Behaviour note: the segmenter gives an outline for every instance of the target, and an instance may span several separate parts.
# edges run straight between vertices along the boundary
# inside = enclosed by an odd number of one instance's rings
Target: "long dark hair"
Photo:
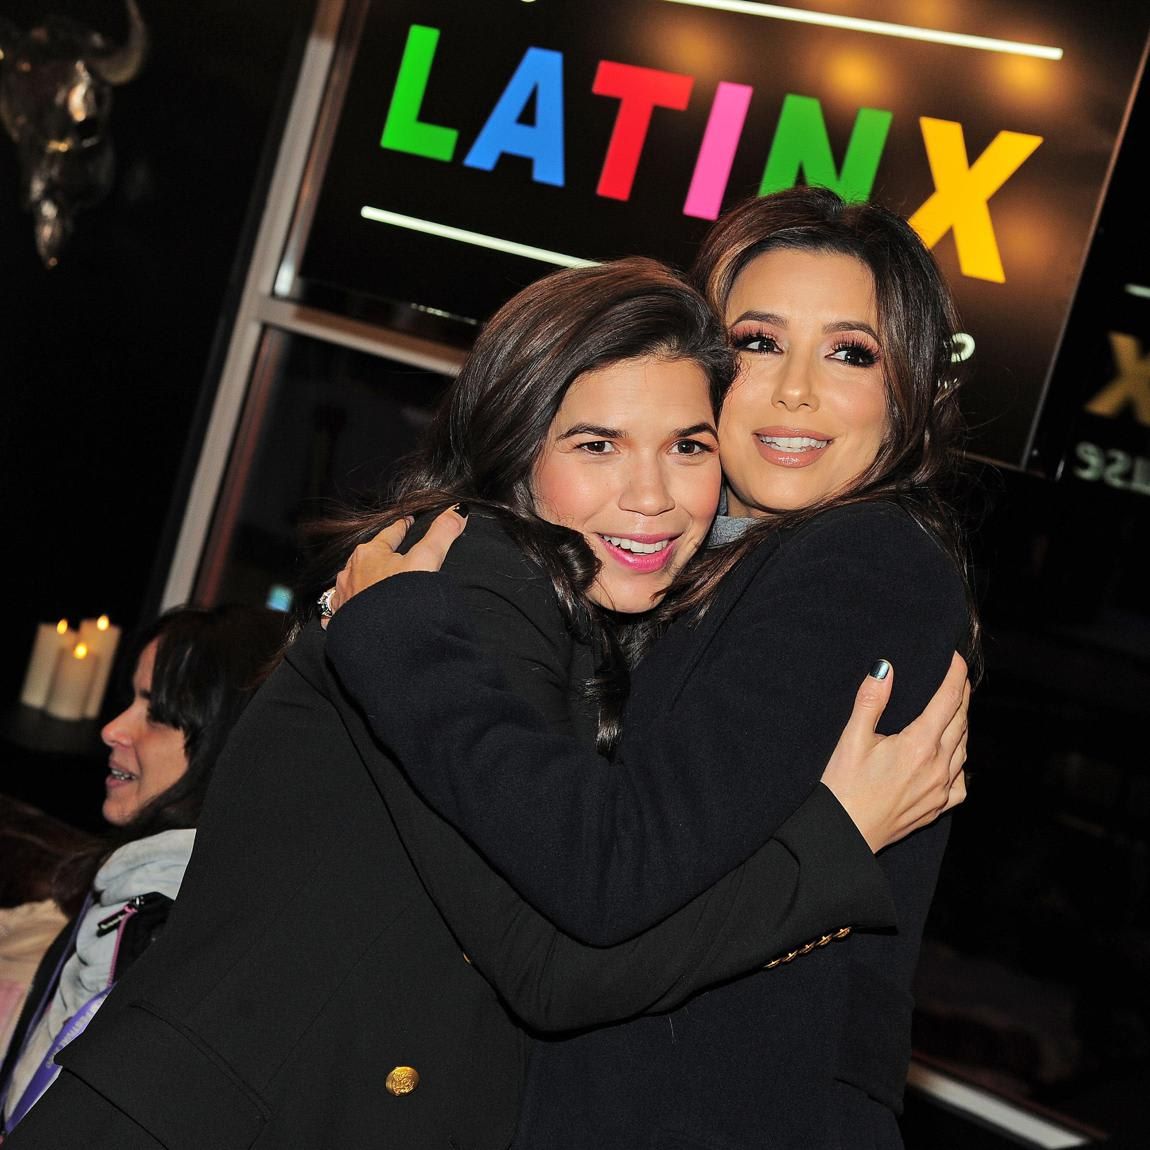
[[[60,871],[55,897],[66,910],[76,907],[88,890],[98,868],[111,852],[128,843],[162,831],[196,826],[215,765],[231,729],[277,657],[285,639],[286,617],[264,608],[235,604],[212,608],[178,607],[166,612],[135,636],[128,665],[134,670],[141,653],[153,640],[157,644],[150,689],[149,714],[152,720],[182,732],[188,769],[176,782],[148,802],[131,821],[98,840]]]
[[[552,423],[570,386],[586,372],[645,356],[696,362],[706,374],[716,415],[733,376],[734,364],[723,330],[702,297],[667,266],[646,258],[629,259],[552,273],[519,292],[489,320],[434,417],[420,451],[407,461],[384,506],[328,520],[321,528],[330,543],[319,565],[320,575],[300,596],[309,605],[320,587],[331,580],[354,548],[402,515],[436,510],[461,500],[496,513],[523,551],[549,574],[570,628],[597,647],[599,669],[592,692],[600,712],[600,748],[608,749],[616,733],[626,687],[627,652],[601,610],[586,599],[599,565],[580,533],[548,522],[536,515],[531,481]]]
[[[689,569],[684,581],[665,602],[666,617],[686,612],[696,617],[706,609],[718,581],[770,532],[797,525],[828,508],[864,500],[885,499],[898,502],[939,541],[964,577],[970,611],[970,659],[977,674],[978,628],[965,549],[952,502],[958,479],[963,425],[958,403],[960,381],[952,357],[958,318],[949,290],[934,260],[912,228],[896,214],[874,204],[846,202],[826,188],[798,187],[739,204],[718,220],[705,237],[692,269],[692,278],[721,317],[735,281],[751,261],[768,250],[793,249],[849,255],[869,268],[874,282],[887,397],[887,431],[874,462],[844,491],[803,509],[769,514],[735,543],[716,550]]]
[[[282,645],[286,628],[284,616],[268,609],[240,604],[229,604],[212,608],[178,607],[163,614],[137,637],[137,655],[154,639],[157,644],[150,689],[149,714],[152,720],[183,732],[187,771],[171,786],[148,802],[125,829],[134,839],[166,829],[195,827],[214,767],[230,731],[274,661]]]

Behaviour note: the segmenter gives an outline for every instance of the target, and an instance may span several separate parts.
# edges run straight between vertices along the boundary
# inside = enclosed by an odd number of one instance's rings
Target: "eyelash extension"
[[[833,354],[837,354],[843,351],[851,352],[857,355],[863,362],[850,365],[869,367],[874,366],[878,363],[880,355],[869,343],[865,343],[859,340],[848,339],[835,344],[833,348]]]
[[[777,339],[773,333],[765,329],[745,330],[731,334],[730,339],[731,346],[736,350],[746,350],[749,344],[756,341],[767,341],[777,345]]]

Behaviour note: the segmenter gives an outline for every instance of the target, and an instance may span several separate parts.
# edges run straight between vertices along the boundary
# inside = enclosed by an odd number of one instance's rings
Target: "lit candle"
[[[39,708],[45,705],[61,651],[71,646],[75,642],[76,632],[69,630],[67,619],[61,619],[57,624],[45,623],[38,626],[20,697],[20,702],[27,706]]]
[[[82,718],[98,661],[98,657],[90,653],[87,644],[78,641],[71,649],[60,652],[57,666],[44,710],[60,719],[77,719]]]
[[[94,617],[82,619],[78,629],[78,641],[84,643],[88,648],[90,654],[95,652],[100,632],[99,624],[101,620],[106,620],[108,616],[102,616],[98,619]]]
[[[101,709],[121,632],[119,627],[111,624],[107,615],[101,615],[94,623],[87,639],[82,628],[80,638],[88,643],[89,650],[98,657],[83,715],[86,719],[96,717]]]

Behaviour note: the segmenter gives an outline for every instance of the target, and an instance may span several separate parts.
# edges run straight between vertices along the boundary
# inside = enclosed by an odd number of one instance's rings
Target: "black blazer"
[[[472,632],[449,581],[422,574],[389,580],[341,610],[328,635],[328,657],[418,786],[539,908],[572,933],[606,942],[651,923],[746,857],[814,787],[865,672],[879,656],[894,663],[895,687],[882,729],[898,730],[925,706],[966,633],[967,613],[960,575],[935,541],[903,509],[870,503],[835,510],[763,545],[730,576],[699,627],[675,627],[637,670],[620,753],[609,765],[539,723],[508,688]],[[948,830],[943,820],[880,855],[897,906],[897,930],[856,936],[699,997],[668,1018],[648,1018],[536,1049],[519,1145],[550,1150],[594,1146],[820,1147],[899,1146],[896,1122],[910,1051],[911,977]],[[368,669],[372,648],[391,652],[383,675]]]
[[[216,771],[183,887],[164,935],[117,987],[85,1033],[60,1056],[64,1073],[13,1135],[11,1147],[167,1147],[171,1150],[250,1147],[506,1147],[516,1125],[527,1040],[505,1007],[536,1028],[569,1029],[674,1006],[702,986],[731,976],[845,923],[882,924],[894,915],[885,878],[845,813],[821,787],[766,847],[700,897],[641,937],[609,949],[585,946],[560,934],[417,798],[328,675],[322,632],[317,626],[304,632],[246,710]],[[583,653],[563,628],[548,584],[498,530],[476,518],[449,561],[480,630],[528,695],[549,679],[547,729],[587,739],[589,719],[571,706],[571,680],[583,675]],[[523,646],[509,641],[500,603],[528,622],[534,636]],[[407,1093],[390,1092],[413,1081],[402,1067],[415,1068],[419,1083]],[[451,705],[468,707],[466,690]]]

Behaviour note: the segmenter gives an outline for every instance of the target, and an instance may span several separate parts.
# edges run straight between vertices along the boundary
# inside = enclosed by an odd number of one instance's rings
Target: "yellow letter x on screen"
[[[1001,130],[972,166],[968,164],[962,123],[921,117],[920,125],[936,190],[909,220],[928,248],[932,248],[949,230],[953,229],[961,271],[966,276],[1001,283],[1006,280],[987,202],[1039,146],[1044,137]]]

